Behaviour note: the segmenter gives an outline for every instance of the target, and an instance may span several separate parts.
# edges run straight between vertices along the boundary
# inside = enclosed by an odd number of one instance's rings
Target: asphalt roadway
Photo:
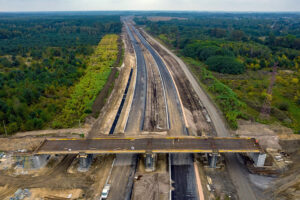
[[[145,61],[144,56],[141,49],[129,28],[126,23],[124,23],[132,44],[135,51],[136,57],[136,81],[133,99],[132,102],[131,107],[127,121],[125,129],[125,132],[135,131],[138,130],[142,130],[143,128],[145,115],[147,87],[147,73]]]

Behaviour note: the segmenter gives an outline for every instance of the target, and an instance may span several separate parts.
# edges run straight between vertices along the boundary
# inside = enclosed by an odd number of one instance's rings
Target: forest
[[[267,123],[277,122],[293,129],[295,133],[300,133],[300,49],[300,13],[204,13],[190,12],[188,13],[153,13],[151,17],[142,14],[134,18],[137,24],[145,27],[145,29],[166,45],[174,50],[181,56],[201,82],[201,84],[218,104],[231,128],[236,129],[238,126],[237,119],[244,119]],[[269,117],[261,117],[262,105],[267,101],[271,103]],[[274,72],[276,78],[271,94],[268,90]],[[170,20],[155,20],[155,16],[169,16],[174,18]]]
[[[73,97],[85,78],[81,78],[89,75],[91,58],[96,52],[98,55],[102,48],[98,44],[103,37],[108,34],[119,34],[121,30],[120,16],[92,14],[86,15],[80,14],[46,13],[42,14],[34,13],[23,14],[11,13],[6,14],[2,13],[0,16],[0,123],[0,134],[11,134],[20,131],[26,131],[58,126],[53,121],[58,116],[63,115],[67,103],[71,101]],[[105,69],[103,73],[100,85],[105,84],[105,79],[109,73],[109,67],[116,57],[110,56],[107,61],[103,60],[99,60],[96,64],[101,68],[101,62],[105,62]],[[87,98],[93,99],[96,94],[90,94]],[[87,108],[79,111],[83,113],[88,113]],[[117,36],[107,36],[114,39],[114,44]]]

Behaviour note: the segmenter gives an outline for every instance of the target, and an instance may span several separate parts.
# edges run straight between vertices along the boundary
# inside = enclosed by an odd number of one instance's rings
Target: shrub
[[[236,94],[232,89],[225,85],[214,77],[209,71],[204,68],[202,68],[201,78],[203,82],[209,83],[208,85],[208,89],[215,97],[215,99],[220,108],[224,114],[225,117],[230,127],[234,129],[238,128],[237,118],[242,117],[243,117],[243,112],[242,114],[241,109],[245,107],[245,104],[238,99]]]
[[[282,102],[277,105],[277,106],[280,110],[284,111],[288,111],[289,106],[286,102]]]
[[[245,67],[243,63],[239,62],[236,58],[228,56],[213,56],[209,58],[208,58],[206,62],[207,65],[210,70],[218,72],[225,74],[240,74],[244,72],[245,71]]]

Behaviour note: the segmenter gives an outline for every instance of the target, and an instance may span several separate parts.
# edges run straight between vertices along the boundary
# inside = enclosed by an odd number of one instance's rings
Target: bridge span
[[[44,154],[78,154],[82,153],[89,154],[104,154],[139,153],[143,154],[154,153],[246,153],[244,152],[253,153],[259,153],[263,151],[254,138],[240,138],[208,137],[201,137],[185,136],[183,137],[108,137],[88,139],[46,139],[34,152],[35,155]]]

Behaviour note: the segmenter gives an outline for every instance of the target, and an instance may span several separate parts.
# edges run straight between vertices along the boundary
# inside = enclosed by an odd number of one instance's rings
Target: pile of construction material
[[[31,195],[30,191],[28,190],[30,189],[19,189],[15,192],[14,197],[11,197],[10,200],[22,200],[26,197],[30,197]]]

